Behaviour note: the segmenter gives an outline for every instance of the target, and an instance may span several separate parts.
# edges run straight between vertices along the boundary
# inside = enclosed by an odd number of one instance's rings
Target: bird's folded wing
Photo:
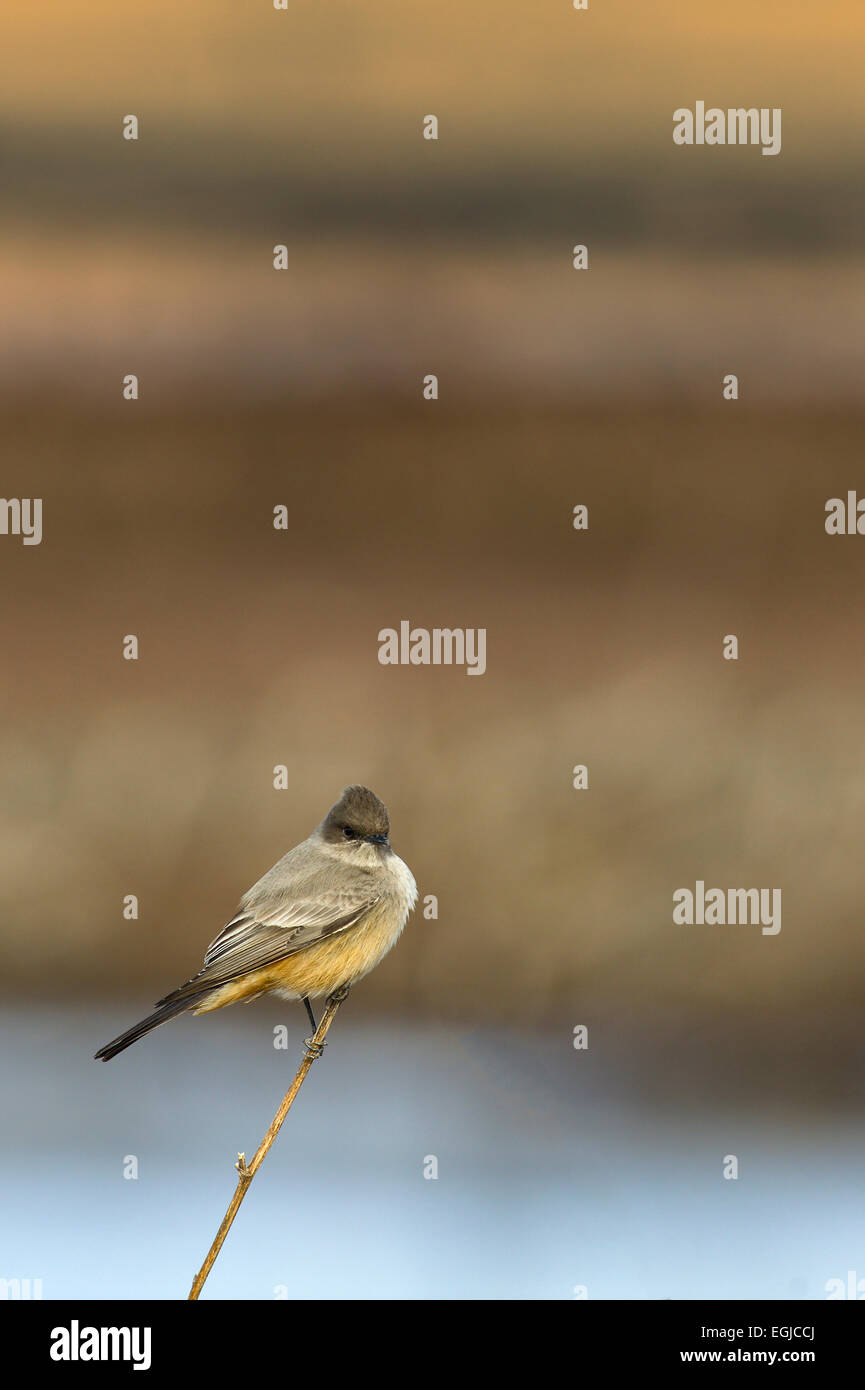
[[[202,971],[166,998],[171,1000],[219,986],[284,959],[307,947],[357,924],[379,899],[379,894],[370,894],[368,887],[364,896],[356,892],[332,892],[269,907],[257,912],[250,909],[241,912],[228,923],[209,946]]]

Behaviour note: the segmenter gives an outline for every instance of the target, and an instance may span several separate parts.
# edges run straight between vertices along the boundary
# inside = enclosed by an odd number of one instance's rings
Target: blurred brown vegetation
[[[190,974],[245,887],[314,825],[346,781],[369,782],[390,804],[394,844],[441,907],[437,922],[415,915],[399,948],[363,988],[368,1005],[438,1016],[531,1020],[603,1010],[674,1026],[715,1013],[794,1034],[829,1016],[835,1038],[855,1023],[864,1002],[861,827],[865,763],[861,731],[863,563],[857,539],[824,534],[824,502],[857,478],[863,419],[847,414],[747,409],[592,411],[488,400],[475,408],[341,400],[340,409],[267,406],[164,413],[119,404],[114,412],[18,404],[9,420],[19,466],[7,470],[8,491],[48,498],[43,547],[2,546],[3,612],[2,978],[17,991],[133,991],[141,1003]],[[376,633],[406,617],[416,624],[488,627],[488,672],[480,679],[456,669],[380,667]],[[700,878],[710,885],[782,887],[783,931],[771,939],[754,927],[673,927],[672,892]],[[140,661],[121,661],[121,637],[139,635]],[[725,633],[740,635],[739,663],[720,658]],[[572,531],[572,505],[590,506],[590,531]],[[571,790],[574,763],[590,766],[590,790]],[[140,895],[140,922],[122,921],[126,893]],[[271,529],[274,504],[289,506],[289,532]],[[291,790],[272,790],[272,768],[287,764]]]

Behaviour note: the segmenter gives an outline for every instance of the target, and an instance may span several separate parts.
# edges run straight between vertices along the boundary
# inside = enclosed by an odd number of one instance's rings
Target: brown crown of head
[[[326,838],[333,841],[365,840],[374,843],[387,843],[390,829],[388,812],[381,800],[370,790],[363,786],[349,786],[343,791],[339,800],[330,810],[321,827]]]

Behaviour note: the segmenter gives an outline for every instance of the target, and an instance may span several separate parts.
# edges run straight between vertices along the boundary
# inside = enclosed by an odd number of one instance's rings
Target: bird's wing
[[[381,895],[367,884],[348,890],[327,890],[281,903],[275,902],[256,911],[251,905],[228,923],[208,947],[202,971],[186,984],[165,998],[171,1000],[187,995],[196,995],[241,977],[249,972],[266,967],[335,934],[351,928],[378,902]]]
[[[365,893],[333,891],[313,897],[296,899],[258,912],[251,910],[243,911],[225,927],[210,945],[205,956],[205,967],[230,958],[232,966],[239,965],[242,972],[290,955],[329,936],[353,926],[379,899],[366,885]],[[258,960],[258,955],[266,955],[267,959]]]

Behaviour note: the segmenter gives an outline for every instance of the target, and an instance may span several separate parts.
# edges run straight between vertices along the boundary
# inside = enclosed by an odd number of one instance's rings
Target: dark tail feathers
[[[162,1024],[183,1013],[195,1005],[197,999],[187,996],[181,999],[167,999],[150,1015],[120,1035],[98,1051],[94,1059],[106,1061],[110,1060],[138,1040]]]

